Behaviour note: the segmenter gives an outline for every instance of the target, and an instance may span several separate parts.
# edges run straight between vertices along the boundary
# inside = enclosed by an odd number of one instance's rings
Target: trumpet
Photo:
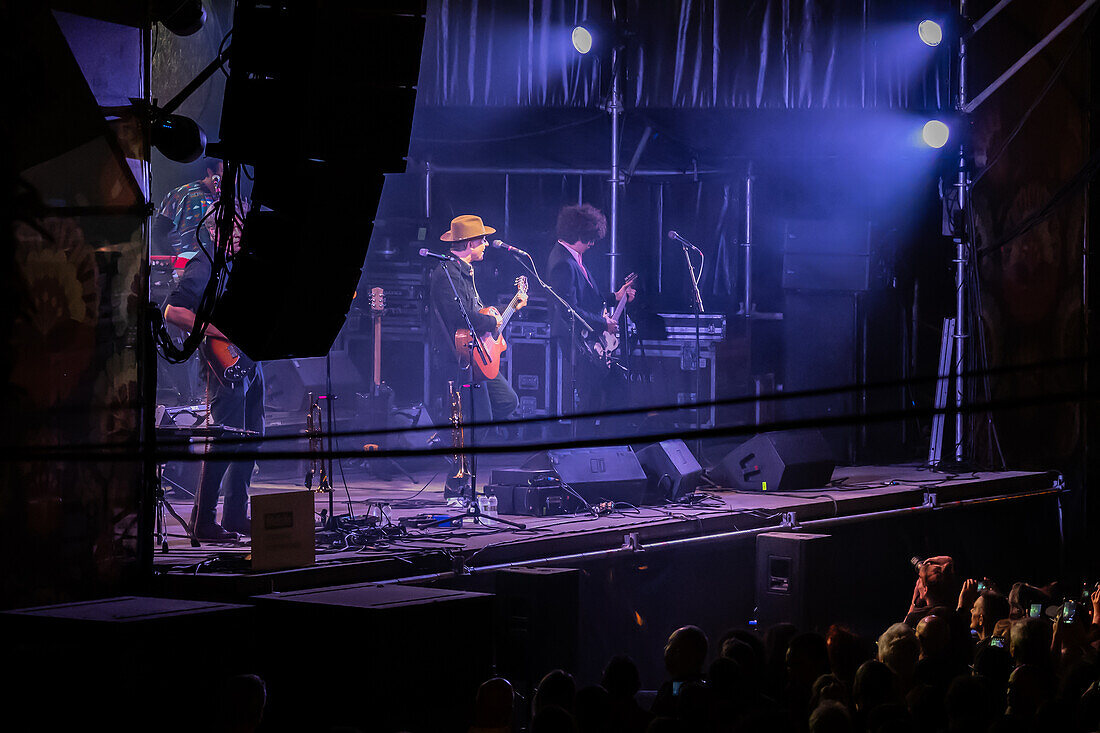
[[[450,415],[452,442],[454,452],[453,457],[455,473],[450,477],[454,480],[466,480],[471,474],[468,463],[468,458],[464,452],[465,443],[464,438],[464,429],[462,425],[462,402],[460,389],[456,388],[453,379],[448,384],[451,410]]]

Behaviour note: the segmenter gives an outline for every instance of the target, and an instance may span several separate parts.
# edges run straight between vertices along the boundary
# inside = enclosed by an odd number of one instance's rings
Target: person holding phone
[[[970,609],[970,630],[976,634],[979,641],[984,641],[993,637],[995,628],[998,622],[1009,617],[1010,607],[1006,597],[994,590],[984,590],[978,596]]]

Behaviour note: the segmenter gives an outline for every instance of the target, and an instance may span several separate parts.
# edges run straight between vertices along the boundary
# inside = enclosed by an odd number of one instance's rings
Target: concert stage
[[[478,525],[466,516],[458,527],[397,529],[402,519],[422,515],[461,515],[462,509],[447,507],[442,495],[442,476],[435,471],[413,471],[418,483],[399,477],[385,482],[353,468],[346,469],[347,493],[337,471],[335,513],[347,515],[350,503],[355,518],[379,517],[385,505],[391,532],[379,531],[366,526],[346,542],[318,543],[315,563],[307,567],[269,572],[251,572],[248,562],[250,548],[246,537],[236,543],[206,543],[193,549],[178,523],[169,516],[169,551],[156,550],[155,563],[162,586],[174,595],[239,600],[253,595],[351,583],[434,582],[512,566],[561,566],[640,553],[674,553],[681,549],[752,539],[758,533],[777,530],[833,534],[846,526],[875,525],[886,521],[921,517],[926,523],[953,511],[1039,500],[1059,494],[1060,477],[1052,472],[1003,471],[950,474],[911,465],[837,467],[829,487],[787,492],[739,492],[718,488],[700,489],[693,502],[637,507],[618,505],[615,511],[597,516],[585,513],[549,517],[505,516],[526,526],[521,530],[487,521]],[[303,489],[302,480],[261,474],[252,482],[253,494]],[[904,566],[910,555],[943,550],[912,541],[903,545],[895,537],[889,548]],[[494,467],[518,465],[516,455],[481,459],[482,476]],[[189,516],[190,500],[169,498],[180,516]],[[328,495],[314,494],[317,516],[328,509]],[[752,574],[751,564],[742,571]]]

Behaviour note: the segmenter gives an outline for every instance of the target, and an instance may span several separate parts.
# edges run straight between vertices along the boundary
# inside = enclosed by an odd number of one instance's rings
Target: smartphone
[[[1004,644],[1004,639],[1000,637],[991,637],[989,641],[990,646],[1000,647],[1003,648]]]
[[[977,590],[979,593],[985,591],[988,587],[985,581],[978,581],[977,586]]]
[[[1067,600],[1062,607],[1061,620],[1062,624],[1069,624],[1074,623],[1077,608],[1077,604],[1071,600]]]
[[[1036,618],[1040,617],[1042,614],[1042,603],[1031,603],[1030,606],[1029,617]]]

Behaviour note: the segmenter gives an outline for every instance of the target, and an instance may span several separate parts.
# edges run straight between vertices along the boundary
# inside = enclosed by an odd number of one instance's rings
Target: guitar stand
[[[201,546],[199,541],[193,533],[189,525],[167,500],[163,487],[163,478],[164,464],[162,463],[157,466],[155,490],[155,519],[154,544],[159,544],[163,553],[169,552],[169,545],[168,541],[169,535],[165,519],[165,510],[178,521],[183,528],[186,536],[190,541],[192,547],[197,548]]]

